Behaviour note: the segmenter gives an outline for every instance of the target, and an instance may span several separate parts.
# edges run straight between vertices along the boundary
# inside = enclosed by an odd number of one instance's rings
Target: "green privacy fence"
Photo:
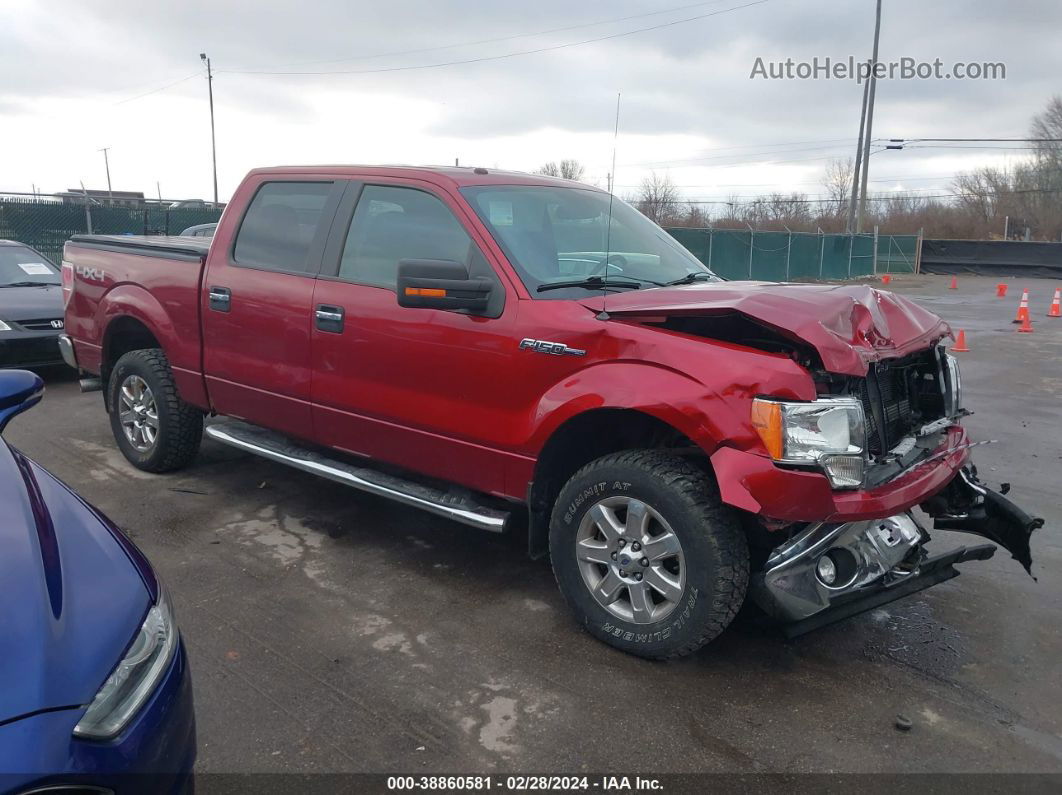
[[[843,279],[886,273],[912,273],[917,271],[920,237],[867,234],[858,235],[705,228],[667,228],[669,233],[707,266],[724,278],[772,281],[787,281],[817,279]]]
[[[705,228],[670,228],[666,231],[723,278],[777,281],[813,279],[841,279],[885,273],[909,273],[917,271],[920,236],[854,235]],[[190,225],[217,222],[222,210],[208,207],[169,208],[165,202],[135,207],[112,206],[100,201],[83,202],[41,197],[0,197],[0,238],[28,243],[58,264],[64,243],[75,233],[159,235],[178,234]]]
[[[73,235],[90,231],[97,234],[174,235],[193,225],[216,222],[220,218],[221,210],[208,207],[172,208],[157,204],[139,207],[124,207],[95,203],[86,206],[82,203],[30,198],[1,198],[0,203],[0,239],[10,239],[25,243],[39,250],[56,263],[60,262],[63,245]]]

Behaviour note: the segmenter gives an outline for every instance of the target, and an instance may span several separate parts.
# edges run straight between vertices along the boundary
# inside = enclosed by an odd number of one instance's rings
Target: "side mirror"
[[[31,372],[23,370],[0,370],[0,434],[10,419],[18,414],[31,408],[39,402],[43,396],[44,390],[44,382],[39,376]]]
[[[487,309],[492,285],[490,280],[483,278],[470,278],[467,266],[450,260],[408,259],[399,261],[397,279],[397,299],[400,306],[410,308],[431,308],[447,310],[458,310],[483,311]]]

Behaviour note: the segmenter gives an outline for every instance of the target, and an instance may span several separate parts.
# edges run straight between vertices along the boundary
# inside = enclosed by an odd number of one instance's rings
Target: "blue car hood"
[[[0,723],[44,710],[87,705],[124,653],[140,625],[158,587],[150,568],[139,552],[110,522],[46,471],[0,441],[0,684]]]

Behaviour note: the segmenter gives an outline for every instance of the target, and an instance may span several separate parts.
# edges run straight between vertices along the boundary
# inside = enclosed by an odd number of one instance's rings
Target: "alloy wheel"
[[[683,551],[678,537],[660,513],[642,500],[622,496],[613,496],[597,502],[584,514],[576,536],[576,556],[583,581],[597,602],[617,618],[636,624],[652,624],[665,618],[678,606],[684,590],[686,573]]]
[[[134,374],[124,378],[119,391],[119,418],[127,440],[138,452],[148,452],[154,447],[159,431],[159,423],[157,407],[154,395],[144,379]]]

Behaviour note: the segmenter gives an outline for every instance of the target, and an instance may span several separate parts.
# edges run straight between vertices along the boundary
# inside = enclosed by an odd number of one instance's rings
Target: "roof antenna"
[[[612,158],[612,165],[609,195],[609,202],[603,275],[603,292],[602,311],[595,317],[599,320],[608,320],[609,316],[606,310],[610,248],[610,242],[613,198],[614,198],[613,190],[616,183],[616,153],[617,149],[621,93],[617,92],[613,149]]]

